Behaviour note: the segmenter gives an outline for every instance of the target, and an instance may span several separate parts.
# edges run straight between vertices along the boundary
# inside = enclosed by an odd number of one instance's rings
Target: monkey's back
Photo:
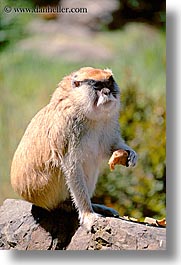
[[[49,104],[37,113],[28,126],[22,138],[14,155],[11,168],[11,183],[15,191],[26,200],[31,202],[38,206],[49,209],[56,208],[58,203],[65,200],[68,195],[67,188],[66,190],[64,177],[60,169],[60,158],[61,154],[60,152],[63,148],[61,132],[57,124],[57,119],[56,114]]]

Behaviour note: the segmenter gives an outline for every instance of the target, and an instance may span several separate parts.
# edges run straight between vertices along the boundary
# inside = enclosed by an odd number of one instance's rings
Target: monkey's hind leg
[[[119,213],[115,210],[112,208],[105,206],[106,205],[94,204],[92,202],[92,207],[95,212],[102,215],[103,216],[108,217],[112,217],[119,218]]]

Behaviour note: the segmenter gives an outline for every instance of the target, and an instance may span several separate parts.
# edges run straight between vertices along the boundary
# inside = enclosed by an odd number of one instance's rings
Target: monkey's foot
[[[94,224],[98,218],[103,217],[103,216],[99,214],[92,212],[94,213],[85,213],[81,216],[80,225],[84,227],[87,231],[88,232],[90,232]]]
[[[108,207],[104,205],[96,204],[92,204],[92,207],[95,212],[101,214],[102,216],[113,217],[118,218],[119,217],[119,213],[115,210],[112,208]]]

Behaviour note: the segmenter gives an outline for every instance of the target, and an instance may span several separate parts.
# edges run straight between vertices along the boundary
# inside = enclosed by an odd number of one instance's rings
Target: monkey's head
[[[79,106],[88,118],[95,120],[109,116],[111,116],[118,112],[120,107],[120,92],[118,86],[114,80],[113,75],[111,70],[107,69],[103,70],[90,67],[84,67],[66,77],[61,81],[60,85],[64,91],[68,96],[74,106]]]

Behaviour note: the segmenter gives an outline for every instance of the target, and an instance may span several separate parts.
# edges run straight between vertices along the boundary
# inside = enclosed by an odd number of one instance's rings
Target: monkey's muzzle
[[[110,102],[116,101],[116,97],[114,96],[113,95],[110,90],[111,89],[105,88],[104,88],[99,91],[97,91],[98,100],[97,103],[97,107],[100,107],[98,106],[103,105]]]

